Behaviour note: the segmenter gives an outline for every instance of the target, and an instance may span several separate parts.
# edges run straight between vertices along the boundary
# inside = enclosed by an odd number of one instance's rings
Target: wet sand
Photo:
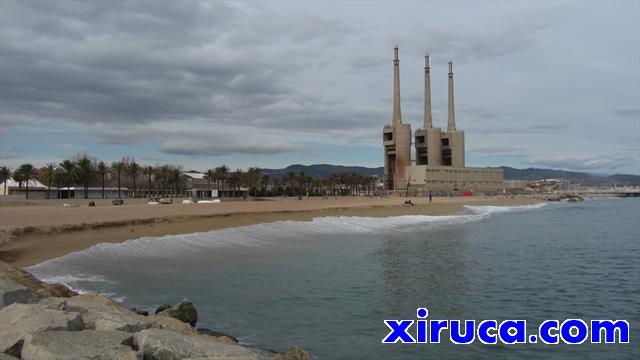
[[[411,198],[415,206],[403,205],[405,198],[340,197],[327,199],[311,198],[303,200],[280,198],[263,201],[233,201],[214,204],[192,204],[148,205],[139,201],[135,203],[128,202],[122,206],[114,206],[104,202],[98,202],[96,207],[90,208],[85,206],[66,208],[56,201],[28,205],[0,207],[0,260],[18,267],[28,266],[73,252],[82,250],[102,242],[114,243],[142,237],[197,232],[284,220],[308,221],[316,217],[327,216],[356,216],[381,217],[416,214],[429,215],[444,215],[461,211],[464,205],[518,205],[531,204],[540,201],[526,198],[510,199],[476,198],[434,198],[431,204],[424,198]]]

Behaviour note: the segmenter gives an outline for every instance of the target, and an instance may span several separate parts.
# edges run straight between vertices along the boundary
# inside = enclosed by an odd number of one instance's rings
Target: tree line
[[[5,166],[0,166],[0,179],[4,184],[6,194],[7,179],[11,178],[25,190],[26,197],[29,198],[29,181],[37,180],[48,188],[46,198],[50,198],[51,188],[59,188],[82,187],[85,199],[89,198],[89,188],[98,187],[101,191],[101,197],[105,198],[105,188],[117,188],[119,199],[122,194],[122,189],[126,188],[129,197],[175,197],[184,196],[188,186],[188,177],[184,175],[183,167],[179,165],[167,164],[145,165],[139,164],[134,158],[128,157],[109,163],[84,155],[78,155],[74,158],[57,163],[48,163],[43,168],[38,168],[29,163],[22,164],[13,171]],[[193,186],[199,190],[212,190],[214,185],[219,192],[241,194],[244,187],[249,196],[329,196],[371,194],[376,187],[377,177],[365,176],[352,172],[348,173],[333,174],[325,178],[316,178],[308,175],[304,172],[289,172],[282,176],[269,176],[257,167],[251,167],[245,171],[241,169],[232,170],[224,164],[203,172],[203,178],[206,183],[198,183],[198,180],[192,180]]]

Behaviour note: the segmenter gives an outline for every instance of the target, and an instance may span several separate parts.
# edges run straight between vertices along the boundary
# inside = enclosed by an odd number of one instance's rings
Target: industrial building
[[[448,64],[448,118],[446,131],[433,126],[431,103],[430,64],[429,55],[425,56],[424,73],[424,112],[423,127],[416,130],[413,137],[410,124],[402,122],[400,92],[400,77],[398,47],[394,47],[393,69],[393,109],[392,122],[383,127],[384,163],[384,190],[415,190],[496,192],[503,187],[503,171],[498,168],[467,167],[465,163],[465,133],[456,128],[452,60]],[[412,155],[412,142],[416,151]]]

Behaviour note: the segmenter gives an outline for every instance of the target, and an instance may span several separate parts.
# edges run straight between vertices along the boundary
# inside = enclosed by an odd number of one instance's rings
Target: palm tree
[[[244,177],[244,172],[240,169],[236,169],[235,171],[230,174],[229,180],[233,186],[234,190],[235,190],[239,191],[241,186],[242,181]]]
[[[290,171],[286,174],[286,178],[289,184],[290,184],[290,188],[291,192],[290,196],[295,196],[295,192],[294,185],[296,177],[296,176],[295,172],[291,171]]]
[[[268,175],[264,174],[266,175],[262,175],[261,181],[261,185],[263,194],[263,196],[266,196],[268,184],[270,179]]]
[[[139,164],[134,160],[136,159],[132,159],[128,164],[125,169],[128,174],[132,178],[133,182],[133,189],[134,199],[136,196],[137,189],[136,182],[137,178],[141,172],[141,168]]]
[[[115,172],[117,177],[118,195],[118,199],[121,199],[121,177],[125,169],[126,165],[127,164],[123,161],[116,161],[111,164],[111,170]]]
[[[87,156],[83,156],[77,160],[76,164],[78,175],[79,180],[82,182],[84,190],[84,199],[89,199],[88,192],[89,185],[95,178],[95,171],[94,166],[91,160]]]
[[[53,163],[48,163],[45,168],[46,168],[47,188],[47,193],[46,198],[49,199],[50,197],[50,192],[52,184],[53,183],[56,170],[56,165]]]
[[[63,162],[59,163],[58,168],[61,178],[61,183],[67,187],[67,196],[70,197],[69,188],[78,178],[76,163],[70,160],[64,160]]]
[[[167,193],[167,188],[168,180],[170,169],[169,165],[164,164],[156,169],[156,170],[161,180],[161,192],[164,197]]]
[[[7,166],[4,166],[0,167],[0,179],[4,184],[4,190],[3,194],[7,195],[7,184],[9,177],[10,179],[11,172],[10,168],[6,167]]]
[[[222,165],[215,168],[214,171],[216,175],[215,176],[217,183],[218,190],[220,190],[220,181],[225,182],[226,182],[228,176],[229,170],[229,169],[226,165]]]
[[[246,177],[248,184],[249,189],[253,196],[256,196],[256,190],[255,186],[258,182],[260,177],[261,171],[261,169],[257,167],[250,167],[247,171]]]
[[[212,191],[211,186],[211,182],[216,178],[216,174],[214,169],[210,169],[205,172],[204,177],[207,179],[208,183],[208,189],[210,192]]]
[[[105,179],[109,169],[108,165],[103,161],[99,161],[96,167],[101,179],[102,195],[102,199],[106,198],[105,197]]]
[[[175,185],[175,198],[179,197],[181,183],[182,177],[182,171],[179,167],[175,167],[174,166],[170,173],[173,181]]]
[[[30,163],[27,163],[20,165],[18,169],[16,171],[19,175],[21,179],[21,180],[26,182],[26,199],[29,199],[29,183],[30,181],[35,179],[36,177],[36,171],[35,167],[31,164]]]
[[[148,187],[147,191],[148,197],[151,197],[152,177],[154,173],[154,167],[149,165],[150,166],[144,166],[142,169],[142,174],[147,176],[148,183]]]
[[[304,171],[300,171],[299,173],[298,186],[300,196],[302,196],[304,193],[304,189],[303,184],[304,186],[305,173]]]

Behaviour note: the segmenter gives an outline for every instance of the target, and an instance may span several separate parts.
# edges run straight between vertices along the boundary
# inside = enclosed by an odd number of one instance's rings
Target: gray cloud
[[[144,124],[178,120],[212,122],[221,125],[238,125],[287,130],[318,130],[332,125],[347,129],[360,127],[368,113],[352,109],[343,102],[337,103],[318,94],[299,93],[288,82],[303,69],[298,62],[283,61],[292,56],[299,60],[317,52],[304,46],[320,41],[325,47],[340,43],[352,30],[341,22],[313,16],[287,17],[274,14],[247,15],[222,2],[174,3],[118,2],[109,8],[102,3],[48,2],[43,3],[10,3],[2,13],[2,52],[1,117],[5,126],[49,121],[98,125],[113,124]],[[270,51],[269,46],[288,41],[301,44],[293,55]]]
[[[607,155],[604,155],[588,157],[574,156],[563,156],[540,158],[534,158],[529,161],[531,165],[582,171],[589,170],[596,170],[601,169],[616,170],[630,166],[637,165],[637,159],[627,154],[611,154]]]
[[[141,144],[147,142],[156,141],[160,143],[160,151],[167,154],[193,156],[197,157],[206,156],[214,156],[238,154],[260,154],[269,155],[307,150],[305,146],[287,141],[285,138],[267,134],[256,136],[252,131],[233,133],[218,131],[205,132],[177,130],[161,130],[149,127],[140,126],[125,130],[100,129],[87,131],[87,136],[97,143],[115,145],[136,143]]]

